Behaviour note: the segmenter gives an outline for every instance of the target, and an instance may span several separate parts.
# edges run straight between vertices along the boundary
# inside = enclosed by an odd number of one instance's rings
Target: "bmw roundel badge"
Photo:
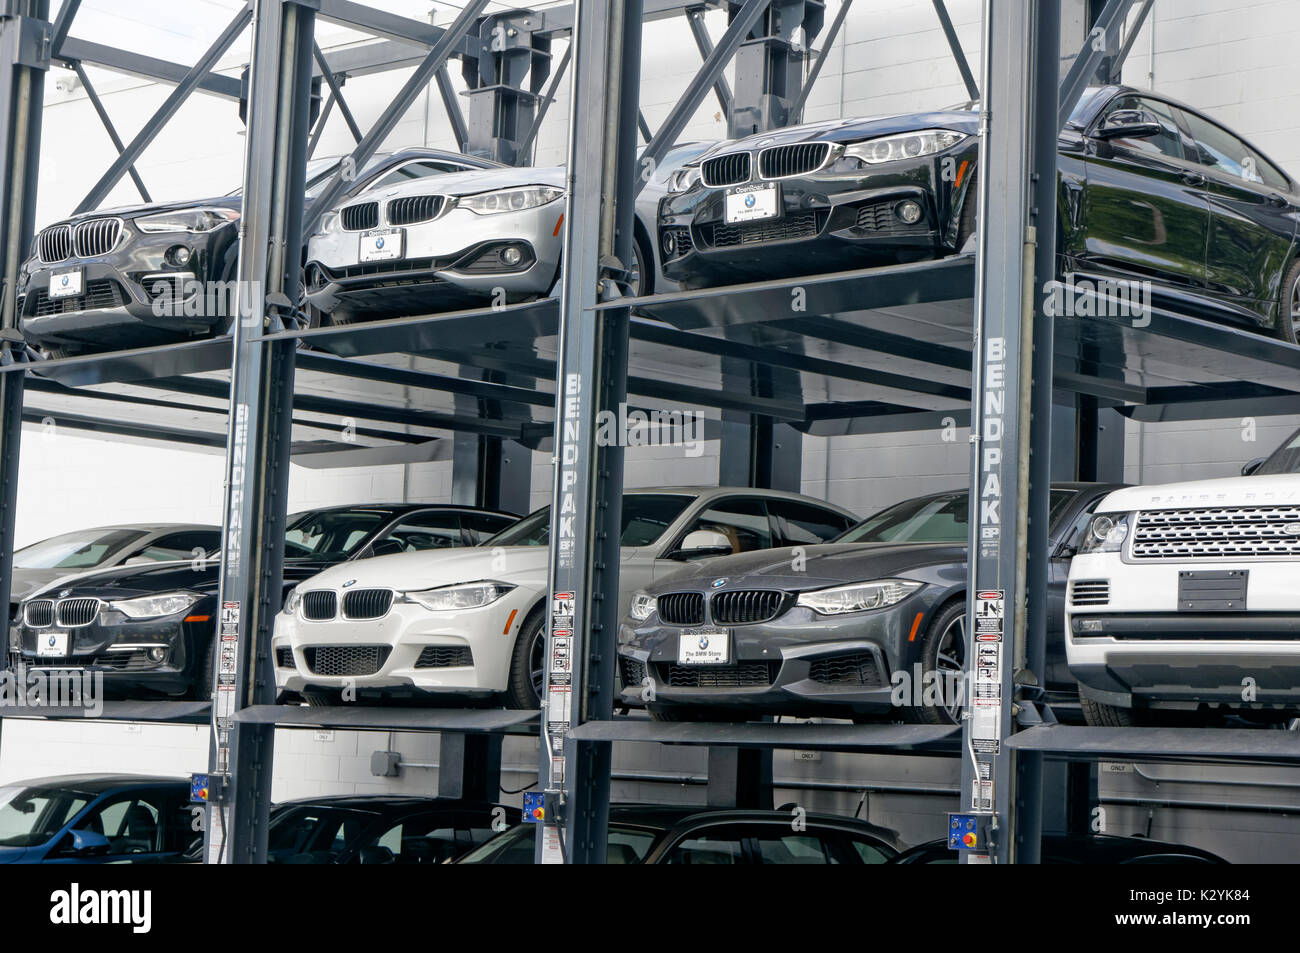
[[[747,195],[744,203],[747,208],[752,208],[755,206],[756,202],[755,196],[752,193]]]
[[[377,237],[375,244],[377,249],[382,249],[385,244],[385,239],[382,237]]]
[[[355,578],[354,579],[350,579],[344,582],[342,585],[343,588],[347,588],[353,586],[357,581]]]
[[[713,580],[711,584],[711,588],[720,588],[726,584],[727,580],[725,577]]]
[[[698,646],[700,650],[706,650],[709,645],[709,637],[706,635],[700,635],[698,642]]]

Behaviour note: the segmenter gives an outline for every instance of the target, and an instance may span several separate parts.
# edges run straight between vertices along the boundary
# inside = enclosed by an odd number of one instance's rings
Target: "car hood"
[[[1137,486],[1114,491],[1105,498],[1098,508],[1098,512],[1121,512],[1156,508],[1173,509],[1212,506],[1300,505],[1300,474],[1276,475],[1237,477],[1161,485]]]
[[[769,550],[713,558],[696,567],[677,574],[646,589],[651,594],[683,590],[718,591],[742,588],[777,588],[794,592],[897,576],[926,566],[965,563],[967,547],[940,543],[895,544],[851,543],[846,544],[826,544]],[[719,580],[726,580],[720,585],[713,585]]]
[[[494,580],[540,589],[546,586],[549,549],[544,546],[520,546],[516,547],[475,547],[415,552],[374,557],[341,564],[318,574],[301,585],[303,590],[314,588],[389,588],[401,591],[412,591],[483,580]]]
[[[418,179],[405,183],[368,190],[340,204],[353,204],[363,196],[367,199],[420,195],[468,195],[499,189],[531,185],[546,185],[562,188],[566,186],[566,173],[563,167],[513,167],[446,174]]]
[[[160,203],[140,204],[85,212],[58,221],[74,223],[91,219],[107,217],[117,217],[129,219],[147,215],[193,208],[214,207],[239,209],[243,206],[240,196],[221,196],[210,198]]]
[[[972,135],[978,132],[978,112],[963,110],[942,110],[896,115],[845,119],[805,124],[761,133],[719,144],[703,155],[701,159],[717,154],[739,150],[751,150],[778,145],[818,141],[845,143],[880,136],[932,128],[943,128]]]
[[[198,568],[191,560],[115,568],[84,574],[71,579],[65,578],[30,593],[52,597],[90,597],[112,600],[184,590],[204,594],[216,593],[219,580],[219,561],[209,560]]]
[[[65,569],[16,569],[12,572],[10,602],[17,602],[61,580],[73,581],[85,573],[70,573]]]

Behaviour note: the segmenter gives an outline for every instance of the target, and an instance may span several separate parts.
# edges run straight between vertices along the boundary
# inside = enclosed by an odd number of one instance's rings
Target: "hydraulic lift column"
[[[270,648],[274,617],[281,605],[296,343],[292,340],[264,342],[261,335],[284,328],[280,316],[295,309],[300,275],[306,157],[308,151],[313,40],[316,0],[258,0],[255,9],[238,279],[241,307],[232,331],[233,353],[217,654],[214,662],[213,731],[209,768],[219,798],[209,808],[205,847],[207,863],[257,863],[265,861],[274,735],[274,725],[234,722],[234,713],[249,705],[273,703],[276,691]]]

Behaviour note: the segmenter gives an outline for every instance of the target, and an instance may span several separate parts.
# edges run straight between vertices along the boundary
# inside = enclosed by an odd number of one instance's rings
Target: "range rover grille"
[[[1223,507],[1143,511],[1136,518],[1131,548],[1132,557],[1137,559],[1258,558],[1300,557],[1300,504],[1290,505]]]

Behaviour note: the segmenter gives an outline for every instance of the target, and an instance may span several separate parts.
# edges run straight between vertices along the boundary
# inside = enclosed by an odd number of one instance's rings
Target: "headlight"
[[[1096,514],[1090,521],[1085,529],[1083,538],[1078,547],[1077,554],[1120,552],[1130,531],[1130,514],[1125,513]]]
[[[121,612],[131,619],[143,619],[174,615],[190,608],[200,597],[194,593],[179,592],[113,602],[109,602],[109,608]]]
[[[340,216],[338,212],[331,211],[324,214],[321,218],[318,228],[318,232],[332,232],[340,230]]]
[[[296,586],[286,594],[282,608],[282,612],[287,615],[292,615],[295,613],[301,598]]]
[[[194,233],[203,233],[239,219],[240,215],[237,210],[218,208],[200,208],[179,210],[135,219],[132,224],[142,232],[151,233],[183,232]]]
[[[532,186],[520,188],[506,189],[456,198],[457,207],[465,208],[478,214],[492,214],[521,211],[542,206],[563,196],[565,190],[557,188],[544,186]]]
[[[884,608],[896,604],[921,587],[923,583],[897,579],[886,579],[800,593],[797,605],[808,607],[820,614],[831,615]]]
[[[418,604],[432,611],[439,611],[477,608],[489,605],[513,590],[514,586],[498,582],[486,581],[415,591],[399,592],[400,601]]]
[[[14,653],[21,653],[21,629],[16,625],[11,625],[9,631],[9,650]]]
[[[687,191],[700,181],[700,171],[698,167],[685,167],[674,171],[668,178],[666,187],[668,194],[675,194]]]
[[[657,599],[643,592],[637,592],[633,597],[628,615],[631,619],[639,622],[647,619],[657,611]]]
[[[911,159],[943,151],[967,138],[966,134],[945,130],[933,129],[881,137],[850,144],[845,147],[837,166],[844,166],[848,169],[859,168],[864,164],[878,164],[903,159]]]

